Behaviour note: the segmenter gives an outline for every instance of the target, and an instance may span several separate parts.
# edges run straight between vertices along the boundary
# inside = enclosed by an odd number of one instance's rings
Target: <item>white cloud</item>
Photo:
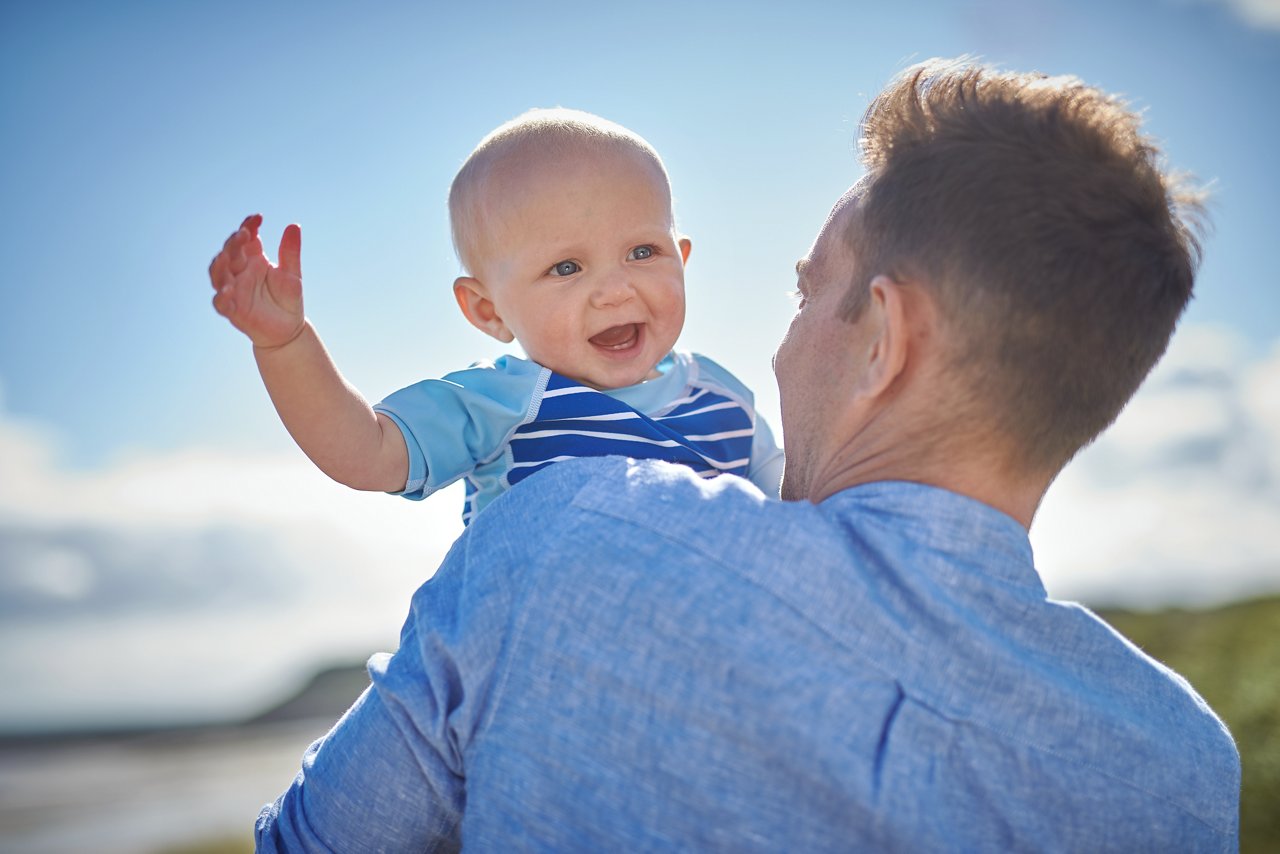
[[[1182,3],[1194,2],[1203,3],[1215,2],[1225,6],[1244,23],[1250,26],[1261,29],[1280,30],[1280,0],[1178,0]]]
[[[0,414],[0,641],[0,683],[11,687],[0,695],[0,726],[212,716],[249,712],[293,688],[292,682],[318,663],[347,660],[394,647],[412,591],[431,574],[460,530],[461,495],[453,488],[423,503],[351,491],[324,478],[299,453],[248,458],[212,448],[136,456],[93,471],[73,471],[58,466],[56,442],[34,425]]]
[[[1224,0],[1246,23],[1256,27],[1280,30],[1280,0]]]
[[[1261,357],[1249,357],[1243,341],[1226,329],[1189,326],[1177,335],[1167,356],[1110,431],[1072,463],[1052,487],[1031,531],[1038,563],[1051,594],[1095,603],[1148,607],[1211,604],[1280,588],[1280,341]]]

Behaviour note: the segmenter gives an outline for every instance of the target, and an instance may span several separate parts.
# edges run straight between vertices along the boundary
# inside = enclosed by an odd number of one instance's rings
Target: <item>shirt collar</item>
[[[859,526],[877,518],[886,525],[910,533],[911,542],[933,551],[953,555],[958,562],[1002,580],[1043,589],[1041,580],[1034,568],[1034,556],[1026,529],[1014,518],[973,498],[934,486],[906,481],[882,481],[855,486],[834,494],[819,504],[819,509],[838,518],[856,519]]]

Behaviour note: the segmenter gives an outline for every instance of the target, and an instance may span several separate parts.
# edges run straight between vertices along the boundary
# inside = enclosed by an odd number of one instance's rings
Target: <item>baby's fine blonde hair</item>
[[[469,155],[452,182],[448,200],[453,244],[459,259],[467,273],[473,275],[487,248],[485,239],[487,206],[505,178],[510,179],[525,171],[548,167],[569,157],[574,158],[621,151],[633,153],[652,166],[670,194],[670,182],[664,165],[656,150],[643,138],[627,128],[590,113],[565,108],[531,109],[496,128],[483,139]]]

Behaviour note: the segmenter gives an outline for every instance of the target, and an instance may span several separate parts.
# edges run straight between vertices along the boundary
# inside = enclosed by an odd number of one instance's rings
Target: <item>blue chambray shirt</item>
[[[896,481],[855,487],[817,504],[772,501],[736,477],[706,481],[670,464],[607,458],[570,461],[539,474],[491,505],[456,543],[436,575],[415,594],[398,653],[370,660],[371,687],[329,734],[309,749],[294,784],[258,818],[259,850],[410,851],[465,848],[477,850],[982,851],[1231,851],[1238,847],[1239,759],[1227,730],[1183,679],[1151,660],[1081,606],[1047,600],[1022,526],[989,506],[936,488]]]

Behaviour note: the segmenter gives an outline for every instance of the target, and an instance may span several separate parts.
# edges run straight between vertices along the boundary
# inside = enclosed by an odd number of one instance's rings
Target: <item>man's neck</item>
[[[873,421],[828,458],[828,463],[816,472],[809,489],[810,500],[816,503],[840,491],[862,484],[886,481],[907,481],[941,488],[975,499],[1008,515],[1028,529],[1052,477],[1013,477],[1008,463],[995,449],[997,445],[989,436],[967,437],[955,434],[953,422],[948,433],[924,425],[904,430],[898,420],[892,435]],[[882,419],[884,425],[893,419]]]

